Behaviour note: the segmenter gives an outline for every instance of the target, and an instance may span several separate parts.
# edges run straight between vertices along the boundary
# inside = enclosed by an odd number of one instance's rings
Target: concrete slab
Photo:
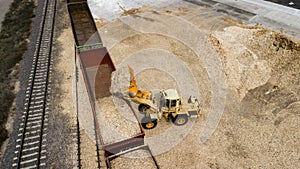
[[[150,5],[156,7],[163,7],[176,3],[180,2],[182,0],[159,0],[161,1],[153,0],[149,0],[145,1],[135,0],[128,1],[118,0],[87,0],[88,4],[90,8],[94,18],[104,18],[107,20],[112,20],[118,18],[124,12],[122,11],[121,7],[127,10],[131,10],[130,9],[142,7],[144,5]]]
[[[253,24],[258,23],[263,25],[272,29],[279,30],[284,29],[287,34],[295,37],[299,39],[300,39],[300,10],[288,7],[270,2],[261,0],[214,0],[220,3],[246,11],[255,14],[256,16],[250,19],[248,23]]]
[[[270,2],[261,0],[184,0],[184,2],[190,3],[194,5],[206,7],[220,13],[225,17],[229,17],[233,19],[241,20],[245,23],[251,25],[260,24],[265,27],[279,31],[284,30],[284,33],[297,38],[300,39],[300,10],[293,8]],[[126,10],[143,6],[144,5],[150,5],[156,7],[162,7],[169,6],[175,3],[182,3],[182,1],[176,0],[167,1],[165,0],[157,2],[152,0],[146,2],[134,1],[125,3],[120,0],[112,0],[114,1],[107,0],[103,1],[99,0],[87,0],[91,8],[94,18],[104,18],[108,20],[111,20],[121,15],[122,11],[120,6],[123,6]],[[105,5],[104,11],[98,9]]]

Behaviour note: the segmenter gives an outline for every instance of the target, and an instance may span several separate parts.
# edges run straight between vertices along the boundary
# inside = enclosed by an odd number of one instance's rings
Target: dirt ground
[[[110,22],[100,18],[97,23],[103,43],[108,49],[118,71],[113,74],[111,92],[117,92],[129,85],[129,73],[126,66],[130,64],[135,70],[139,87],[147,90],[173,88],[177,88],[182,96],[195,95],[200,99],[203,115],[198,120],[191,120],[187,126],[176,127],[162,119],[154,130],[146,130],[146,142],[152,150],[161,168],[296,168],[300,168],[300,114],[300,86],[300,50],[299,41],[273,31],[258,27],[246,27],[231,23],[212,13],[200,14],[205,8],[180,6],[167,9],[152,9],[150,8],[130,11],[120,18]],[[90,147],[95,146],[94,136],[86,131],[82,156],[83,168],[90,168],[95,160],[95,152]],[[131,158],[138,156],[130,154],[115,161],[114,168],[133,168]],[[62,85],[68,89],[64,100],[69,104],[60,104],[64,108],[71,107],[71,102],[72,86],[71,81],[62,81]],[[70,64],[71,60],[61,59],[57,68],[71,76],[74,69],[60,65]],[[67,29],[60,37],[61,43],[70,42],[72,37],[71,30]],[[73,57],[72,44],[63,46],[62,54],[67,57]],[[87,118],[84,124],[92,126]],[[83,126],[83,131],[91,130]],[[210,130],[212,134],[202,134]],[[216,129],[210,125],[217,124]]]

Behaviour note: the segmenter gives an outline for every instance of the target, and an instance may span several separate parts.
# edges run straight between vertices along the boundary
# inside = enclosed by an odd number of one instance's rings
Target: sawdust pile
[[[251,28],[251,29],[234,26],[226,28],[224,32],[216,32],[209,35],[210,40],[219,54],[223,65],[224,71],[227,77],[228,83],[231,88],[236,89],[239,94],[241,99],[245,96],[248,91],[266,83],[270,80],[275,79],[278,86],[284,86],[295,83],[295,79],[297,82],[297,73],[299,76],[299,69],[297,69],[297,65],[299,65],[299,42],[279,33],[262,28]],[[287,73],[279,78],[279,73],[286,64],[289,64]]]
[[[174,10],[166,10],[162,13],[164,13],[176,16],[186,15],[187,13],[188,11],[189,13],[189,9],[184,7],[180,7]]]
[[[175,89],[178,91],[179,91],[178,86],[177,86],[174,78],[165,72],[155,69],[147,69],[146,71],[138,72],[140,73],[136,76],[136,80],[139,86],[137,87],[141,86],[141,89],[146,91],[150,91],[154,89],[160,90],[165,89]],[[164,78],[161,78],[162,77]]]
[[[133,113],[130,110],[121,112],[117,108],[114,102],[112,96],[103,98],[97,100],[97,110],[101,133],[103,140],[105,144],[116,143],[114,142],[120,141],[124,139],[130,138],[135,136],[141,132],[139,126],[138,121],[136,120],[134,121],[135,118]],[[116,104],[121,105],[123,106],[121,107],[127,106],[126,103],[122,102],[122,100],[119,100]]]
[[[105,20],[107,19],[101,18],[95,18],[95,20],[94,18],[97,29],[99,29],[103,27],[108,24],[109,24],[109,21]]]
[[[120,8],[123,12],[121,16],[132,15],[132,16],[136,16],[137,14],[145,12],[150,6],[148,5],[143,5],[142,7],[138,8],[134,8],[127,10],[119,4],[118,4]]]
[[[155,164],[152,158],[150,156],[149,158],[149,153],[145,150],[137,150],[121,156],[111,161],[111,164],[112,168],[119,169],[117,168],[128,169],[141,169],[139,168],[147,169],[151,169],[156,168]],[[142,158],[131,158],[133,157],[144,157]]]
[[[140,14],[146,12],[151,12],[156,14],[160,14],[157,11],[150,9],[152,7],[149,5],[143,5],[142,7],[138,8],[134,8],[127,10],[119,4],[118,4],[120,8],[123,12],[121,15],[121,16],[125,16],[129,15],[134,16],[139,16],[136,14]],[[189,9],[185,7],[180,7],[174,10],[164,10],[164,12],[163,13],[172,15],[177,16],[184,15],[188,13],[189,11]]]

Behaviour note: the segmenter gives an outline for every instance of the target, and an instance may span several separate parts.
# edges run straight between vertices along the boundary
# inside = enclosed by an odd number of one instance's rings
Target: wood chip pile
[[[144,150],[136,150],[138,151],[131,152],[127,154],[121,156],[111,161],[111,167],[114,169],[122,168],[123,169],[141,169],[139,168],[148,169],[152,169],[156,168],[155,164],[153,160],[148,151]]]
[[[119,98],[112,99],[115,96],[112,96],[103,98],[97,100],[97,117],[99,121],[101,133],[104,143],[105,144],[109,144],[117,142],[126,139],[131,138],[141,133],[138,122],[135,117],[133,113],[125,101]]]

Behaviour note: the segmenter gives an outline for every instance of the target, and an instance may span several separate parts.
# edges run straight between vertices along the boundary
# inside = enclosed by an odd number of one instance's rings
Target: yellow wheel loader
[[[164,118],[168,121],[172,121],[175,125],[179,126],[183,125],[187,123],[189,118],[196,118],[200,116],[200,105],[199,101],[195,98],[191,96],[186,100],[179,96],[178,92],[174,89],[169,89],[160,91],[155,93],[147,91],[142,91],[138,89],[135,78],[133,69],[129,66],[128,66],[130,74],[130,85],[128,89],[129,100],[139,104],[138,109],[144,116],[141,121],[143,128],[147,129],[151,129],[156,127],[157,123],[160,119]]]

